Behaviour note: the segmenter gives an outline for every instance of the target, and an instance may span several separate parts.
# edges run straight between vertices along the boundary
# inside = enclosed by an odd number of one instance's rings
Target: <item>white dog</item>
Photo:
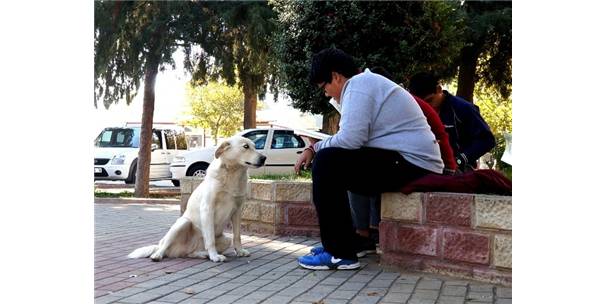
[[[238,136],[234,136],[224,141],[215,152],[215,158],[208,167],[206,176],[202,182],[193,192],[188,202],[185,212],[172,226],[158,244],[137,249],[128,255],[129,258],[136,258],[149,257],[154,261],[159,261],[164,257],[180,257],[207,258],[215,262],[221,262],[225,260],[225,256],[221,254],[230,247],[232,240],[222,233],[231,218],[233,230],[233,246],[237,256],[249,256],[249,252],[242,248],[240,230],[242,210],[242,206],[246,198],[248,175],[247,171],[249,167],[256,168],[263,166],[266,158],[255,150],[255,144],[249,139]]]

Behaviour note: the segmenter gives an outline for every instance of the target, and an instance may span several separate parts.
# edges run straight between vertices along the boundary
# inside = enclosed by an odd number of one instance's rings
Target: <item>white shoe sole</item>
[[[355,264],[341,265],[337,266],[336,270],[349,270],[358,269],[360,266],[359,262],[353,263]],[[306,265],[301,263],[299,263],[300,266],[307,269],[316,270],[330,270],[331,268],[325,265],[319,266]]]

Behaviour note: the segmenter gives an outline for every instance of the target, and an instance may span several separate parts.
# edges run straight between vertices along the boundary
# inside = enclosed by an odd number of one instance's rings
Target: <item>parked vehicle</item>
[[[304,149],[309,143],[306,138],[295,134],[293,130],[289,129],[283,129],[270,128],[266,129],[247,129],[236,134],[251,139],[255,144],[255,148],[267,157],[265,162],[265,166],[255,169],[249,169],[249,175],[272,174],[285,174],[294,172],[293,169],[297,159]],[[190,151],[174,158],[173,162],[170,166],[173,184],[178,184],[180,179],[186,176],[198,176],[202,177],[206,175],[206,170],[210,163],[214,158],[214,153],[217,147],[211,147]]]
[[[139,151],[141,126],[136,124],[128,124],[123,127],[109,127],[104,129],[98,136],[95,141],[95,147],[94,172],[95,180],[122,180],[129,184],[135,183],[136,177],[136,170]],[[150,180],[166,180],[171,179],[171,173],[169,169],[169,165],[178,154],[185,152],[188,150],[187,141],[184,129],[173,124],[154,124],[152,136],[150,171]]]

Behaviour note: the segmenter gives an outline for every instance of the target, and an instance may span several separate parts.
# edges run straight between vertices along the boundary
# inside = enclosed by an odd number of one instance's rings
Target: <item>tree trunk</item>
[[[475,86],[476,78],[476,71],[477,63],[479,55],[479,49],[473,46],[462,48],[461,55],[461,62],[459,68],[458,83],[458,87],[456,95],[472,103],[473,103],[473,95]]]
[[[147,62],[146,67],[144,85],[143,111],[142,118],[142,122],[140,138],[140,146],[136,172],[135,193],[135,197],[149,197],[149,178],[151,158],[152,131],[153,123],[153,117],[155,101],[155,82],[158,71],[159,64],[156,62]]]
[[[338,131],[340,118],[340,114],[336,111],[333,111],[328,114],[323,115],[323,121],[322,132],[328,134],[334,134]]]
[[[257,97],[257,93],[255,89],[252,84],[252,80],[247,76],[243,76],[242,82],[243,86],[244,96],[244,121],[243,125],[244,129],[256,128],[256,119]]]

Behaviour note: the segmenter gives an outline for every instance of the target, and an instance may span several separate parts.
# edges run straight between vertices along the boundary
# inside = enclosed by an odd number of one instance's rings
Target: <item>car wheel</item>
[[[177,187],[181,186],[180,185],[180,181],[178,180],[171,180],[173,185]]]
[[[200,163],[202,164],[196,164],[192,166],[187,170],[186,175],[186,176],[190,176],[203,177],[206,175],[206,171],[208,167],[208,164],[204,163]]]
[[[135,159],[132,164],[130,169],[129,174],[126,180],[125,181],[126,184],[134,184],[136,180],[137,161],[137,159]]]

